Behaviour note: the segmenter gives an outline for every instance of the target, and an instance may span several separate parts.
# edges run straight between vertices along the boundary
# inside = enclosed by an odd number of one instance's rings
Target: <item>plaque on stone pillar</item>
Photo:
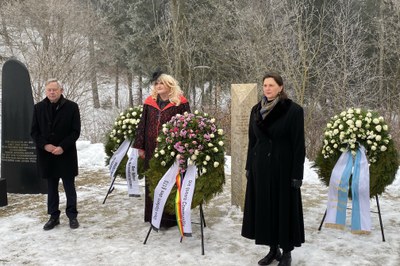
[[[258,99],[257,84],[232,84],[231,89],[231,196],[231,202],[233,205],[240,206],[243,210],[244,204],[244,200],[246,185],[245,167],[247,154],[248,140],[248,129],[250,112],[252,107],[256,104]]]
[[[47,183],[37,175],[35,146],[30,136],[30,131],[34,105],[31,86],[30,77],[27,68],[20,62],[14,59],[10,59],[4,63],[2,71],[2,117],[1,162],[1,178],[6,178],[7,188],[7,192],[12,193],[32,194],[37,193],[47,193]]]

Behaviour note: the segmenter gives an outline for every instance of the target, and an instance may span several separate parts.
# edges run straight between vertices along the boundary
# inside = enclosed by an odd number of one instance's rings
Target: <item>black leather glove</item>
[[[292,179],[292,183],[291,184],[293,188],[298,189],[302,186],[302,180],[296,179]]]
[[[250,175],[250,171],[248,170],[246,170],[246,178],[248,179]]]

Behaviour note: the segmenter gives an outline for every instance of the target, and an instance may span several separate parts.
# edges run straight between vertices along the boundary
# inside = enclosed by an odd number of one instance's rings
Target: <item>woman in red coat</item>
[[[252,108],[249,125],[249,141],[246,168],[247,183],[242,232],[242,236],[255,240],[256,245],[269,245],[271,251],[257,263],[261,265],[270,265],[275,259],[280,261],[278,266],[286,266],[291,265],[291,251],[296,247],[300,247],[305,240],[302,204],[300,187],[303,179],[303,166],[305,158],[304,117],[303,108],[288,98],[284,90],[282,76],[271,72],[263,77],[263,90],[264,96],[262,100]],[[281,255],[280,247],[284,251]]]
[[[139,156],[144,159],[144,170],[149,169],[149,162],[152,157],[157,144],[157,138],[163,124],[168,122],[171,118],[177,114],[182,114],[186,112],[190,112],[190,108],[187,99],[183,96],[182,91],[177,81],[172,76],[158,72],[153,75],[153,82],[151,94],[144,102],[142,116],[137,129],[133,147],[139,149]],[[148,183],[145,179],[145,205],[144,222],[151,222],[153,200],[150,196]],[[170,227],[176,225],[176,220],[175,215],[164,214],[161,221],[161,227]]]

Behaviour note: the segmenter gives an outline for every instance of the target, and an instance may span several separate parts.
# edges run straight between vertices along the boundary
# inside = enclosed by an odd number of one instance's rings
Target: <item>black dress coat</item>
[[[45,179],[52,178],[66,178],[78,176],[78,159],[77,155],[76,142],[80,135],[81,124],[79,108],[76,103],[65,98],[62,96],[56,104],[52,104],[47,98],[35,104],[34,108],[31,131],[31,136],[36,146],[37,158],[37,165],[40,176]],[[51,144],[62,147],[64,151],[61,155],[54,155],[44,150],[45,144]]]
[[[134,142],[132,146],[137,149],[141,149],[145,151],[144,170],[149,169],[149,161],[153,156],[157,143],[157,138],[163,124],[168,122],[171,118],[177,114],[183,114],[190,111],[189,103],[185,97],[181,96],[181,103],[177,106],[173,103],[169,103],[161,110],[156,101],[150,96],[144,101],[142,116],[137,128]],[[153,201],[150,195],[149,186],[147,181],[145,178],[145,199],[144,222],[150,222],[152,213]],[[170,227],[176,225],[176,219],[175,215],[164,213],[161,222],[161,227]]]
[[[251,111],[249,127],[249,142],[246,169],[250,171],[247,182],[242,230],[242,236],[255,240],[255,244],[278,245],[285,250],[290,250],[301,245],[305,241],[301,191],[291,186],[292,179],[302,180],[305,156],[304,123],[304,113],[302,107],[288,99],[280,100],[263,121],[260,114],[261,102],[254,106]]]

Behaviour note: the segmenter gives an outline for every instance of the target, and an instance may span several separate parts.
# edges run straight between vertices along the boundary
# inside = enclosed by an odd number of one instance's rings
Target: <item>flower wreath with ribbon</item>
[[[142,105],[133,107],[128,108],[119,114],[115,121],[113,126],[111,130],[107,136],[105,147],[105,151],[107,156],[106,162],[108,165],[111,158],[121,145],[124,141],[128,141],[132,142],[134,140],[136,132],[143,111],[143,107]],[[126,173],[125,171],[128,158],[126,154],[122,160],[121,160],[115,174],[120,176],[125,177]],[[142,160],[138,160],[139,170],[143,168],[143,164]]]
[[[340,156],[348,149],[351,153],[354,158],[359,148],[363,145],[369,163],[370,181],[370,197],[383,193],[386,187],[394,181],[399,163],[398,155],[393,141],[389,132],[389,128],[383,117],[378,115],[376,112],[359,108],[350,108],[337,115],[333,116],[327,124],[324,133],[323,144],[320,152],[315,159],[315,165],[320,178],[328,187],[330,178],[333,169]]]
[[[148,183],[151,197],[154,197],[153,216],[162,216],[157,214],[159,207],[158,203],[160,194],[164,194],[163,189],[168,191],[169,195],[168,199],[164,199],[165,204],[161,209],[168,213],[177,215],[178,225],[182,235],[188,232],[182,228],[186,225],[178,223],[186,217],[182,214],[184,205],[190,210],[209,200],[215,195],[221,191],[225,182],[224,167],[224,133],[223,129],[217,127],[215,119],[210,117],[207,113],[202,113],[197,110],[193,113],[176,114],[168,123],[162,125],[162,129],[157,139],[158,144],[153,157],[150,161],[150,167],[145,173],[146,178]],[[187,196],[192,193],[192,198]],[[185,198],[189,198],[188,202]],[[157,226],[152,225],[157,229]]]

